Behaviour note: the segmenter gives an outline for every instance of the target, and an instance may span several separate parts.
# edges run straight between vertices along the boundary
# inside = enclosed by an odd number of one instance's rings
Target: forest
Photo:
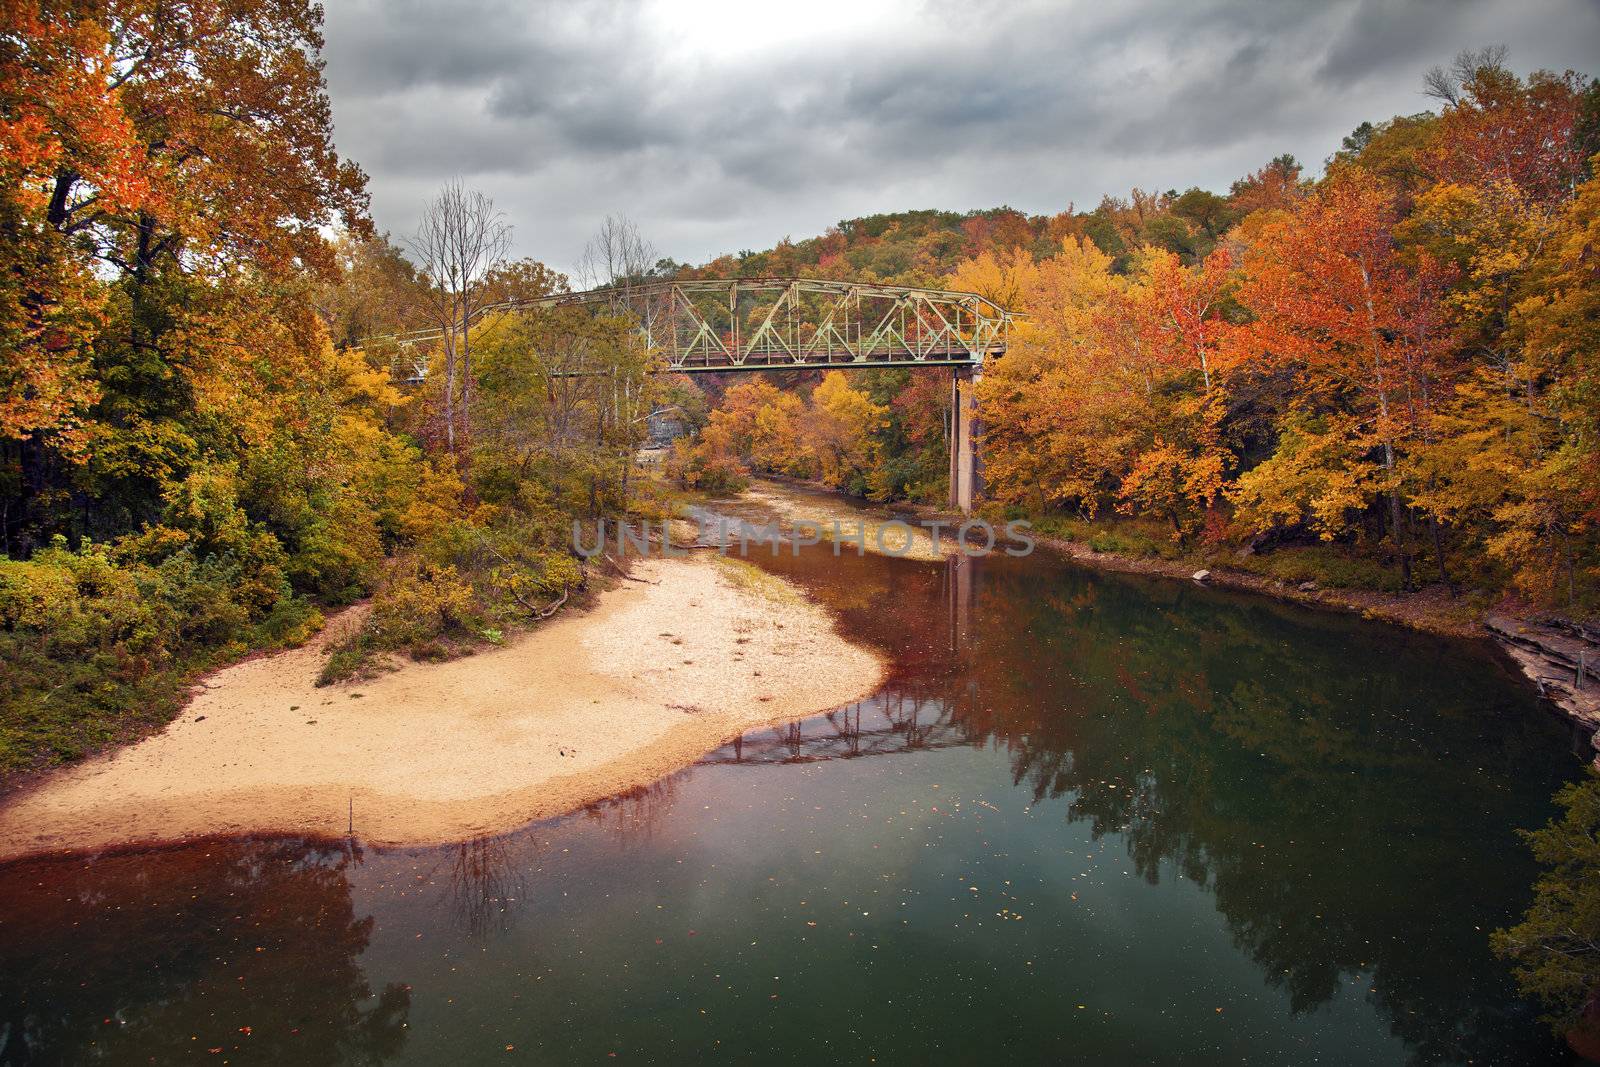
[[[571,520],[662,513],[671,504],[633,471],[652,409],[670,406],[688,428],[666,467],[687,488],[727,493],[756,471],[806,478],[877,501],[943,499],[950,414],[944,375],[903,369],[698,384],[664,375],[629,323],[569,310],[529,316],[484,315],[495,301],[555,293],[575,283],[536,261],[508,259],[510,224],[486,196],[455,182],[439,190],[415,233],[393,238],[373,228],[363,170],[337,153],[321,63],[320,9],[296,0],[198,0],[178,7],[127,0],[41,5],[4,0],[0,13],[0,777],[39,770],[169,722],[199,672],[246,653],[301,643],[332,609],[371,597],[365,623],[328,660],[327,680],[351,676],[386,649],[432,659],[498,641],[583,594],[593,570],[570,549]],[[979,387],[989,508],[1132,553],[1215,552],[1234,560],[1312,560],[1318,580],[1402,590],[1433,582],[1490,601],[1592,618],[1600,595],[1600,86],[1577,72],[1518,75],[1492,47],[1419,75],[1434,109],[1361,124],[1314,175],[1283,155],[1219,191],[1139,190],[1059,213],[910,211],[846,220],[819,236],[690,266],[657,256],[627,220],[605,219],[583,260],[585,286],[638,277],[813,276],[976,291],[1020,313],[1007,354],[986,369]],[[1567,796],[1569,816],[1534,841],[1554,870],[1541,908],[1502,941],[1540,991],[1572,1010],[1592,986],[1594,938],[1568,944],[1572,910],[1594,912],[1594,787]],[[421,325],[444,338],[414,383],[396,375],[395,352],[359,340]]]
[[[1500,48],[1481,49],[1420,77],[1437,110],[1365,123],[1343,140],[1314,181],[1292,157],[1279,156],[1219,193],[1197,188],[1107,196],[1092,210],[1033,217],[1008,208],[960,214],[925,210],[843,221],[821,237],[718,258],[691,276],[815,275],[976,291],[1022,314],[1007,355],[986,369],[979,390],[988,496],[994,506],[1111,549],[1150,554],[1200,553],[1338,583],[1401,591],[1429,582],[1580,616],[1600,608],[1600,280],[1597,276],[1600,194],[1592,157],[1600,148],[1600,88],[1576,73],[1515,75]],[[881,370],[780,390],[760,381],[726,389],[698,442],[679,450],[679,477],[707,488],[732,487],[748,469],[809,477],[872,499],[942,500],[945,491],[949,390],[942,373]]]
[[[388,356],[355,349],[354,339],[404,326],[470,323],[485,300],[546,292],[566,281],[536,263],[505,261],[509,225],[484,196],[453,183],[440,191],[417,232],[401,244],[373,235],[363,171],[336,153],[320,60],[320,10],[308,4],[212,1],[176,8],[138,3],[3,6],[0,56],[0,456],[0,777],[72,758],[165,724],[199,671],[251,650],[299,643],[321,624],[322,612],[379,592],[364,628],[329,661],[329,680],[356,671],[373,651],[402,648],[423,659],[502,639],[507,628],[546,615],[585,584],[584,566],[570,551],[570,518],[621,509],[652,389],[651,358],[624,322],[559,315],[454,336],[421,386],[396,385]],[[555,380],[549,372],[560,360],[598,373]]]
[[[1275,573],[1399,591],[1434,582],[1477,599],[1587,616],[1600,604],[1600,178],[1600,87],[1577,72],[1514,74],[1502,48],[1479,49],[1419,76],[1436,109],[1359,126],[1312,177],[1285,155],[1217,191],[1142,191],[1057,213],[912,211],[844,220],[821,236],[688,266],[660,256],[625,216],[604,219],[573,281],[533,260],[509,260],[510,225],[488,197],[455,181],[441,189],[413,235],[375,233],[361,168],[337,155],[321,71],[319,13],[308,5],[216,2],[171,19],[142,3],[6,9],[0,200],[7,238],[0,250],[0,619],[7,705],[0,768],[16,769],[71,756],[170,714],[178,680],[219,655],[303,638],[324,610],[381,590],[370,624],[329,669],[335,678],[386,646],[437,656],[543,614],[585,581],[564,535],[570,521],[656,506],[631,470],[652,409],[671,410],[685,427],[666,469],[697,491],[735,491],[753,471],[787,474],[881,501],[943,499],[950,411],[944,372],[900,369],[691,380],[663,375],[626,324],[577,312],[481,317],[487,304],[640,277],[813,276],[944,287],[980,293],[1019,313],[1008,350],[979,383],[988,508],[1131,554],[1197,554]],[[422,325],[444,338],[421,380],[407,385],[391,351],[358,341]]]

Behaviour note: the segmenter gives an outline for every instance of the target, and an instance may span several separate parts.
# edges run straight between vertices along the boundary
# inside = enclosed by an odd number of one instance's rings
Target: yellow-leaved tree
[[[814,392],[805,429],[809,450],[815,457],[820,476],[827,485],[864,492],[866,474],[873,457],[873,435],[887,422],[888,408],[873,402],[865,392],[853,388],[842,371],[829,371]]]

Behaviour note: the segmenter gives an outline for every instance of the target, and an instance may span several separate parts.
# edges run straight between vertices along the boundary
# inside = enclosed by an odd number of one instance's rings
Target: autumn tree
[[[821,479],[828,485],[862,491],[865,487],[865,476],[872,460],[873,435],[885,425],[888,409],[873,402],[866,393],[852,387],[843,371],[829,371],[814,391],[804,435],[816,457]]]
[[[1593,265],[1600,252],[1600,177],[1584,182],[1531,263],[1511,316],[1510,333],[1517,346],[1505,374],[1495,367],[1486,375],[1475,406],[1460,410],[1458,419],[1479,415],[1470,430],[1478,435],[1479,448],[1469,463],[1486,466],[1498,475],[1487,501],[1494,517],[1488,544],[1491,554],[1512,566],[1515,584],[1535,598],[1581,612],[1600,595],[1600,350],[1600,288]]]
[[[844,220],[818,237],[727,255],[687,272],[696,278],[784,272],[971,291],[1017,311],[1004,357],[986,365],[979,387],[988,495],[1009,507],[1162,520],[1184,541],[1197,531],[1263,551],[1334,541],[1334,554],[1370,554],[1395,563],[1402,584],[1426,554],[1454,590],[1457,578],[1581,612],[1593,603],[1597,576],[1595,386],[1591,156],[1600,145],[1600,86],[1577,73],[1514,75],[1501,49],[1478,49],[1425,79],[1437,110],[1360,124],[1337,148],[1322,178],[1312,179],[1292,156],[1279,155],[1226,189],[1136,189],[1103,198],[1092,210],[1031,217],[1005,209],[963,213],[916,210]],[[868,442],[866,470],[849,484],[877,498],[940,495],[948,437],[949,377],[884,369],[858,373],[848,384],[888,412]],[[803,430],[817,417],[819,390],[804,378],[777,387],[739,384],[710,412],[703,457],[747,469],[820,473],[824,455]]]
[[[646,349],[633,323],[624,318],[592,314],[585,308],[566,307],[534,312],[510,312],[483,320],[473,331],[481,352],[484,403],[473,411],[474,482],[490,501],[514,496],[513,484],[541,484],[566,510],[596,517],[621,506],[626,497],[630,468],[643,438],[654,395],[657,358]]]
[[[195,362],[193,344],[214,327],[206,316],[229,314],[226,296],[334,266],[322,229],[337,222],[356,235],[366,231],[364,176],[335,154],[320,65],[320,11],[308,3],[215,2],[174,7],[136,2],[54,6],[4,5],[0,50],[4,89],[0,89],[0,205],[7,217],[6,276],[27,280],[0,285],[0,326],[8,352],[0,402],[7,473],[7,542],[24,543],[67,522],[76,530],[111,533],[157,517],[161,484],[202,462],[208,450],[236,448],[224,426],[195,422],[194,401],[203,374],[234,375],[239,351],[222,348]]]
[[[1373,177],[1356,168],[1339,173],[1289,215],[1267,227],[1246,254],[1239,300],[1256,318],[1236,334],[1240,358],[1277,363],[1296,375],[1295,434],[1339,433],[1350,438],[1355,451],[1324,447],[1294,453],[1347,461],[1359,456],[1354,470],[1345,461],[1326,473],[1351,487],[1350,510],[1357,511],[1375,497],[1387,501],[1387,532],[1400,558],[1403,576],[1409,581],[1410,551],[1406,543],[1407,459],[1423,429],[1445,365],[1442,357],[1445,340],[1437,312],[1441,278],[1431,262],[1410,269],[1396,252],[1392,201]],[[1274,457],[1241,477],[1236,497],[1246,518],[1262,523],[1296,509],[1304,520],[1333,511],[1304,495],[1304,480],[1289,477],[1289,464]],[[1320,533],[1329,539],[1343,532],[1342,526],[1320,526]],[[1370,462],[1382,472],[1360,469]]]
[[[483,284],[488,302],[492,304],[512,304],[535,301],[551,295],[568,291],[570,287],[567,276],[530,257],[498,263],[485,273]]]
[[[1437,67],[1425,78],[1428,92],[1445,106],[1423,163],[1435,181],[1452,181],[1484,186],[1499,182],[1509,183],[1538,204],[1555,205],[1570,197],[1583,175],[1588,156],[1600,148],[1580,125],[1588,81],[1572,72],[1560,75],[1540,70],[1524,81],[1506,67],[1504,46],[1462,52],[1448,71]]]
[[[1126,298],[1127,282],[1111,273],[1112,257],[1086,238],[1065,240],[1058,255],[1034,265],[1031,259],[1008,266],[980,259],[955,272],[952,283],[984,294],[1006,290],[1013,306],[1029,316],[1013,325],[1007,356],[985,372],[976,393],[986,421],[985,464],[989,490],[1000,499],[1036,507],[1071,506],[1093,515],[1118,482],[1124,450],[1110,427],[1116,406],[1129,387],[1129,360],[1139,358],[1137,337],[1115,338],[1115,321],[1127,321],[1109,311]]]
[[[1198,267],[1187,267],[1170,251],[1148,249],[1140,255],[1127,302],[1121,306],[1132,321],[1123,329],[1138,334],[1134,349],[1145,387],[1130,398],[1122,413],[1137,452],[1118,490],[1121,511],[1163,515],[1180,541],[1187,535],[1197,514],[1209,510],[1222,493],[1233,458],[1222,445],[1220,427],[1226,408],[1227,337],[1231,326],[1219,311],[1233,280],[1229,252],[1216,250]],[[1116,315],[1120,305],[1114,301],[1107,310]]]
[[[415,323],[412,314],[422,297],[417,269],[387,234],[363,238],[343,233],[334,242],[336,273],[331,279],[318,279],[311,296],[336,346],[351,347],[368,338],[400,332]]]
[[[103,304],[88,268],[88,253],[62,232],[59,220],[67,205],[56,206],[57,174],[78,174],[110,210],[125,212],[144,200],[149,190],[140,163],[136,130],[113,93],[115,57],[106,25],[18,2],[0,8],[0,225],[7,237],[0,250],[0,341],[6,356],[0,371],[0,431],[9,452],[29,451],[35,459],[47,439],[68,456],[80,455],[86,440],[84,416],[100,392],[91,381],[90,346]],[[5,532],[8,545],[14,523],[8,520]],[[29,457],[15,456],[14,469]]]
[[[1379,123],[1365,122],[1343,140],[1341,149],[1334,154],[1334,162],[1359,166],[1379,179],[1395,195],[1397,204],[1403,211],[1414,195],[1431,184],[1425,160],[1438,130],[1438,116],[1430,111],[1398,117]]]
[[[1285,154],[1276,158],[1260,169],[1231,184],[1228,204],[1239,219],[1256,211],[1289,210],[1303,194],[1301,179],[1302,167],[1292,155]]]

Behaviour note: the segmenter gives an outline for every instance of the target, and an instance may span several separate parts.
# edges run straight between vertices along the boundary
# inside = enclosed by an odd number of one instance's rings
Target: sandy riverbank
[[[356,837],[380,845],[436,843],[509,830],[656,780],[746,729],[831,709],[871,693],[883,676],[880,659],[840,638],[827,614],[787,584],[737,562],[705,558],[646,561],[586,614],[560,618],[499,648],[443,664],[414,664],[350,686],[316,687],[327,635],[299,649],[234,665],[211,676],[178,720],[157,736],[51,775],[0,809],[0,859],[45,851],[91,849],[232,833],[277,832],[343,835],[352,819]]]
[[[939,561],[957,551],[953,541],[946,539],[935,540],[916,520],[846,497],[834,490],[764,476],[736,497],[712,499],[690,510],[702,524],[697,533],[703,542],[736,544],[739,520],[749,524],[752,531],[759,531],[774,522],[786,538],[795,536],[798,524],[809,523],[811,543],[836,543],[835,553],[869,553],[926,561]],[[749,552],[755,554],[771,550],[753,534]],[[948,531],[953,531],[963,520],[938,517]],[[792,551],[792,545],[779,551]]]

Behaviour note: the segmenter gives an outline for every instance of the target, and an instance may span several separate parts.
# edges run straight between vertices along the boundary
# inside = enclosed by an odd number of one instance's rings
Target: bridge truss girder
[[[644,282],[484,307],[475,321],[491,316],[582,305],[633,319],[647,345],[664,357],[667,371],[685,373],[935,366],[979,369],[985,359],[1005,351],[1011,315],[990,300],[970,293],[814,279],[670,280]],[[433,329],[364,340],[363,348],[390,348],[396,378],[417,381],[426,376],[428,357],[443,338],[443,331]]]

